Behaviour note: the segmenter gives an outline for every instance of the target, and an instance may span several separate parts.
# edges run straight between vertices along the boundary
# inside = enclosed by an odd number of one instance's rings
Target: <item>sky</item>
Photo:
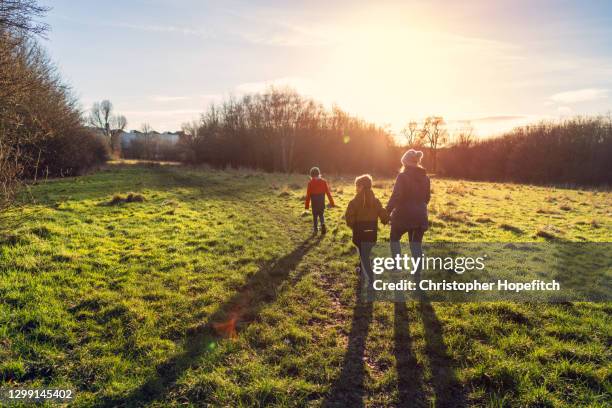
[[[350,113],[386,127],[397,134],[411,120],[420,121],[431,114],[444,117],[452,133],[471,126],[478,137],[493,136],[514,127],[543,120],[560,120],[577,115],[609,114],[612,104],[612,1],[580,1],[544,0],[355,2],[341,1],[258,1],[134,0],[124,1],[56,0],[45,2],[52,7],[45,20],[52,28],[44,43],[86,111],[96,100],[111,99],[117,112],[127,116],[129,129],[139,129],[145,121],[158,131],[180,130],[182,123],[196,119],[208,107],[227,98],[264,90],[271,85],[287,85],[327,106],[336,104]]]

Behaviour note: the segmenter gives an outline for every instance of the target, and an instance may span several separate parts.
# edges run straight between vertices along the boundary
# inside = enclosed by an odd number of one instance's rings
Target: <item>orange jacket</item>
[[[311,196],[317,194],[326,194],[328,198],[331,205],[333,206],[335,205],[328,184],[325,179],[317,177],[318,178],[311,178],[308,184],[305,202],[305,208],[308,210],[310,206]]]

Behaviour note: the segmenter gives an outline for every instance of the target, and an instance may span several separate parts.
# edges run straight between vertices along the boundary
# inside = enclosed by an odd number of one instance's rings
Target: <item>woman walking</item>
[[[391,251],[393,257],[401,253],[400,239],[404,234],[408,234],[412,258],[422,257],[422,241],[424,233],[428,228],[428,215],[427,206],[430,200],[430,180],[420,163],[423,156],[423,152],[410,149],[401,157],[402,168],[396,179],[393,191],[386,208],[390,215],[391,223],[390,241]],[[415,273],[418,281],[420,270]]]

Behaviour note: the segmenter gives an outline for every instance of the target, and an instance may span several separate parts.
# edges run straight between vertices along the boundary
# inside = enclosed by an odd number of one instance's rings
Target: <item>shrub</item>
[[[2,23],[0,27],[0,100],[0,211],[13,204],[24,179],[45,176],[62,176],[79,174],[91,167],[106,161],[107,153],[105,143],[89,132],[82,126],[80,110],[69,86],[64,83],[46,53],[36,41],[35,35],[44,33],[46,27],[33,21],[43,15],[46,9],[33,1],[23,2],[14,2],[2,9]]]
[[[502,136],[473,143],[468,146],[457,144],[440,151],[440,174],[451,177],[493,181],[510,181],[522,183],[547,184],[608,185],[612,184],[612,163],[609,159],[612,154],[612,119],[608,117],[598,117],[577,118],[557,123],[549,122],[518,128]]]

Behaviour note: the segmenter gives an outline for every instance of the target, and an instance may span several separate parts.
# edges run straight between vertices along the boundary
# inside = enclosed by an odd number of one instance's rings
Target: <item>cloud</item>
[[[300,77],[283,77],[275,79],[253,82],[248,82],[237,85],[234,89],[235,93],[242,94],[255,93],[262,92],[271,87],[285,87],[287,86],[295,89],[299,92],[307,95],[312,93],[313,85],[313,81],[309,79]]]
[[[263,34],[250,32],[244,32],[239,34],[243,40],[253,44],[260,45],[288,47],[327,46],[332,42],[325,38],[318,37],[299,32],[283,32],[267,33]]]
[[[221,94],[201,94],[197,97],[201,100],[205,102],[212,102],[219,101],[223,99],[223,95]]]
[[[169,102],[181,101],[184,100],[191,99],[191,97],[187,96],[173,96],[157,95],[150,98],[155,102],[162,102],[160,103]]]
[[[223,99],[223,95],[219,94],[201,94],[197,95],[180,95],[176,96],[164,95],[155,95],[151,97],[151,101],[159,103],[168,103],[184,101],[191,101],[196,100],[199,102],[208,103],[218,101]]]
[[[142,116],[170,116],[188,114],[197,114],[202,112],[202,109],[176,109],[174,110],[122,110],[121,113],[127,116],[131,115]]]
[[[490,116],[478,118],[475,118],[468,121],[475,122],[500,122],[511,121],[522,120],[527,118],[527,116],[523,115],[499,115],[495,116]]]
[[[448,128],[450,133],[454,134],[465,129],[469,123],[472,127],[477,137],[489,137],[503,134],[517,127],[528,125],[533,123],[537,123],[543,120],[548,120],[555,119],[555,117],[542,115],[516,114],[499,114],[489,116],[463,119],[448,120]]]
[[[113,27],[126,28],[139,31],[166,33],[177,33],[185,35],[202,37],[207,38],[215,38],[214,34],[208,31],[186,27],[170,25],[155,25],[111,22],[111,23],[106,24]]]
[[[521,122],[533,119],[533,117],[528,115],[519,115],[501,114],[499,115],[495,115],[483,117],[451,119],[447,120],[448,125],[452,127],[460,126],[459,127],[469,124],[476,126],[495,126],[500,124],[509,123],[514,123]]]
[[[557,109],[558,114],[561,116],[570,116],[574,114],[574,110],[567,106],[559,106]]]
[[[326,25],[312,22],[308,25],[291,22],[292,18],[286,15],[268,12],[264,13],[255,13],[251,10],[249,13],[230,11],[226,13],[241,21],[237,28],[230,33],[251,44],[259,45],[285,47],[298,47],[321,46],[329,45],[337,40],[333,34]]]
[[[602,99],[606,99],[608,96],[608,89],[594,88],[588,88],[577,90],[557,93],[549,97],[550,101],[558,103],[563,103],[568,104]]]

